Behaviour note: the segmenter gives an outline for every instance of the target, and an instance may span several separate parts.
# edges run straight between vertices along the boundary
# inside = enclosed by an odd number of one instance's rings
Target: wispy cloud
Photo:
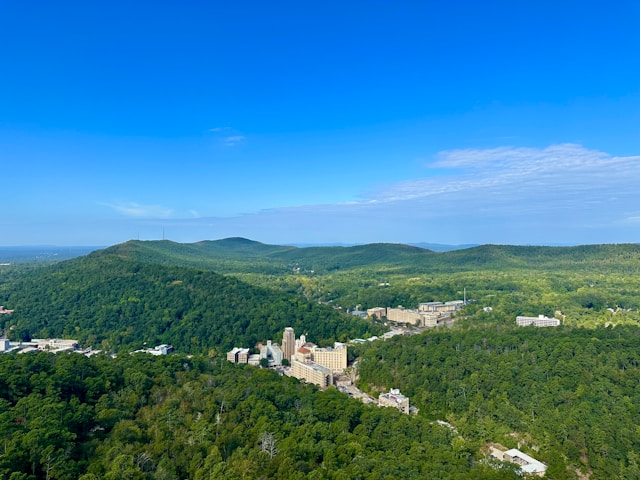
[[[242,143],[246,140],[246,136],[241,133],[233,128],[229,127],[216,127],[208,129],[208,132],[214,134],[224,146],[229,147],[234,147]]]
[[[383,185],[354,202],[305,205],[266,209],[252,213],[221,218],[174,214],[169,222],[176,240],[187,241],[228,236],[243,236],[273,243],[293,242],[306,243],[318,242],[427,241],[438,243],[502,243],[523,244],[596,243],[637,241],[640,236],[640,198],[636,184],[640,174],[640,156],[618,156],[572,144],[562,144],[541,148],[504,147],[492,149],[467,149],[442,152],[426,165],[424,177],[397,183]],[[111,206],[131,216],[149,214],[152,210],[170,212],[162,207],[144,207],[131,203]]]
[[[232,135],[234,136],[229,136],[224,138],[223,142],[226,146],[231,147],[233,147],[244,141],[246,137],[242,135]]]
[[[159,205],[145,205],[134,202],[116,202],[112,203],[102,203],[106,206],[125,216],[140,218],[170,218],[174,212],[172,209]]]
[[[387,202],[422,199],[445,195],[491,202],[491,197],[497,201],[544,201],[544,196],[566,202],[577,198],[581,201],[605,200],[611,196],[626,195],[636,190],[632,181],[640,175],[640,156],[617,157],[595,150],[590,150],[576,144],[560,144],[541,149],[505,147],[490,149],[466,149],[441,152],[427,168],[449,169],[449,176],[427,177],[398,183],[378,192],[368,195],[363,201],[373,200]]]

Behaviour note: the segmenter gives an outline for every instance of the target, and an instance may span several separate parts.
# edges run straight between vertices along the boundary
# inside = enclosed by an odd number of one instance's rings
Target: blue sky
[[[6,0],[0,3],[0,199],[0,245],[109,245],[132,239],[168,239],[183,242],[238,236],[278,244],[397,242],[535,244],[570,244],[640,242],[640,4],[636,1],[489,1],[161,2],[58,2]]]

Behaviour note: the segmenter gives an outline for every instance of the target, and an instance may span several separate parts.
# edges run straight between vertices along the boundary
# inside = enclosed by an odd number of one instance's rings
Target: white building
[[[268,363],[268,367],[281,365],[284,357],[284,354],[281,348],[276,344],[272,343],[272,341],[268,340],[266,345],[262,345],[260,348],[260,359],[267,359]]]
[[[516,322],[518,326],[528,326],[532,325],[536,327],[552,327],[559,326],[561,322],[556,318],[550,318],[543,315],[539,315],[538,317],[518,316],[517,315]]]
[[[524,473],[542,477],[546,474],[547,465],[539,461],[515,448],[504,451],[496,447],[490,447],[490,456],[499,460],[515,464],[520,466],[520,470]]]

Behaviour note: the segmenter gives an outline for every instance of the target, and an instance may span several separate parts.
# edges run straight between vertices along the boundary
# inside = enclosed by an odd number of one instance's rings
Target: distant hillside
[[[16,326],[10,333],[13,337],[71,337],[98,348],[140,347],[144,344],[170,343],[183,352],[206,352],[211,348],[227,349],[233,346],[253,346],[257,341],[276,340],[286,326],[292,326],[300,333],[306,332],[310,338],[319,343],[366,336],[371,325],[367,322],[338,312],[329,307],[308,302],[301,296],[277,292],[249,285],[233,278],[197,269],[146,263],[116,255],[132,245],[125,245],[35,270],[8,284],[0,285],[0,304],[10,306],[16,313],[0,319],[0,327]],[[166,243],[160,245],[180,250],[180,245]]]
[[[190,266],[224,272],[244,273],[251,272],[273,274],[289,272],[298,268],[304,271],[315,271],[320,272],[371,266],[381,264],[392,266],[402,266],[411,265],[433,252],[416,247],[398,244],[372,244],[347,247],[308,247],[304,248],[269,245],[241,238],[229,238],[221,240],[184,244],[167,241],[131,241],[111,247],[103,252],[151,263]]]
[[[442,252],[472,248],[480,245],[477,244],[472,244],[454,245],[444,244],[430,243],[420,242],[418,243],[410,243],[409,245],[415,246],[421,248],[430,250],[436,252]]]
[[[313,271],[317,273],[372,267],[382,267],[406,273],[420,273],[458,271],[468,271],[480,268],[494,270],[527,269],[538,270],[619,268],[630,271],[640,271],[640,244],[596,245],[560,247],[486,245],[443,252],[437,252],[409,245],[380,243],[345,247],[299,247],[268,245],[241,238],[230,238],[221,240],[184,244],[165,241],[132,241],[111,247],[103,252],[150,263],[190,266],[226,273],[259,273],[272,274],[289,273],[296,268],[301,272]]]

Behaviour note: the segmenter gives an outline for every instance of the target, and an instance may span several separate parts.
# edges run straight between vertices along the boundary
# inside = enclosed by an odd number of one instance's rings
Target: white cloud
[[[109,207],[121,214],[128,217],[145,218],[168,218],[172,216],[174,210],[160,205],[145,205],[134,202],[116,202],[114,203],[104,203],[104,205]]]
[[[490,149],[466,149],[441,152],[428,168],[449,169],[450,175],[424,178],[398,183],[365,199],[387,202],[422,199],[447,195],[490,203],[490,196],[499,196],[501,200],[522,202],[542,196],[552,197],[562,202],[571,201],[579,197],[580,201],[604,200],[612,196],[624,195],[635,191],[633,180],[640,177],[640,156],[615,157],[603,152],[592,150],[573,144],[560,144],[541,149],[505,147]],[[600,197],[589,197],[596,194]]]
[[[230,127],[215,127],[209,129],[208,132],[212,133],[221,141],[224,146],[229,147],[234,147],[246,140],[246,137],[240,132]]]
[[[233,135],[224,138],[224,144],[227,146],[231,147],[235,146],[244,141],[246,137],[242,135]]]

